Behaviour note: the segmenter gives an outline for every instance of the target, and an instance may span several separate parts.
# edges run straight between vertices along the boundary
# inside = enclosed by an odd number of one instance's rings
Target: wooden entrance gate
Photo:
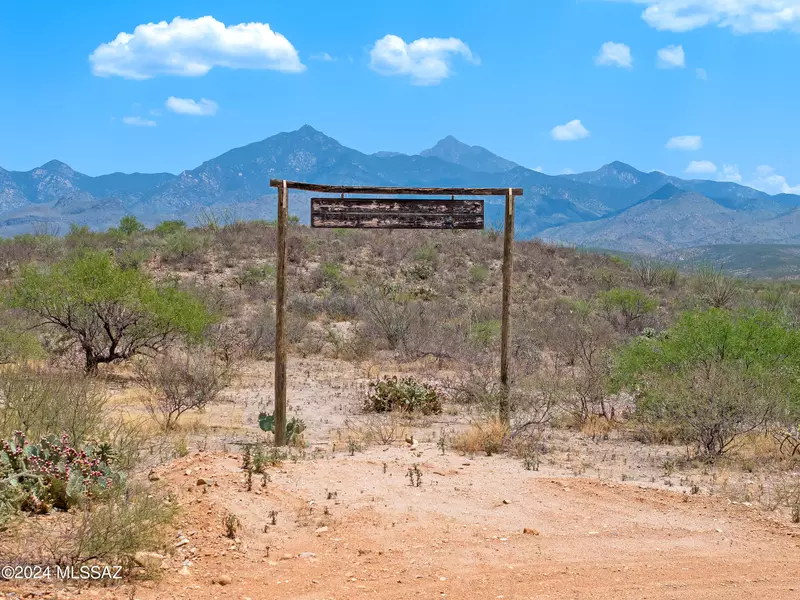
[[[504,392],[499,403],[499,417],[504,423],[510,421],[508,376],[513,235],[514,231],[514,197],[523,195],[522,188],[446,188],[337,186],[272,179],[269,184],[278,191],[276,285],[275,397],[274,420],[275,446],[283,446],[286,442],[286,296],[287,232],[288,228],[288,189],[335,194],[340,194],[340,198],[312,198],[311,227],[410,229],[484,229],[484,208],[482,200],[455,200],[455,196],[505,196],[502,308],[500,378]],[[344,194],[390,196],[406,195],[421,196],[449,196],[451,200],[346,199]]]

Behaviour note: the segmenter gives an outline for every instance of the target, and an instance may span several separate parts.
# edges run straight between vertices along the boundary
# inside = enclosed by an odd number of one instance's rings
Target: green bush
[[[166,236],[186,229],[186,223],[182,220],[169,220],[159,223],[152,231],[157,234]]]
[[[364,405],[364,411],[382,413],[397,410],[426,414],[441,414],[443,402],[442,394],[434,387],[426,383],[421,383],[410,377],[398,379],[395,375],[370,382]]]
[[[794,422],[800,412],[800,333],[774,313],[765,312],[735,313],[720,309],[684,313],[676,325],[659,336],[634,340],[617,354],[612,379],[612,392],[624,389],[638,390],[637,416],[646,422],[673,425],[682,432],[684,439],[694,442],[704,454],[719,455],[730,449],[738,436],[781,418]]]
[[[125,215],[120,221],[118,228],[119,233],[125,236],[130,236],[139,232],[146,231],[146,227],[134,216],[130,215]]]
[[[620,318],[625,329],[630,328],[633,323],[656,309],[659,301],[648,296],[638,289],[615,288],[598,294],[598,299],[601,309],[611,318]]]

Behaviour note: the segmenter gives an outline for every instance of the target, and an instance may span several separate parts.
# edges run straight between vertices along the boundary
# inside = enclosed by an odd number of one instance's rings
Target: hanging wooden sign
[[[484,229],[484,200],[445,200],[431,199],[415,200],[311,198],[311,226],[319,228],[371,228],[394,229]]]

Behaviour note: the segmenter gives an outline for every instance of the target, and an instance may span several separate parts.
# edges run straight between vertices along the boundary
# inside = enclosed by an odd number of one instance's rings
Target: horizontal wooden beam
[[[523,188],[438,188],[418,187],[386,187],[364,186],[342,186],[286,181],[286,187],[290,189],[327,193],[348,194],[410,195],[472,196],[506,196],[511,189],[514,196],[523,196]],[[270,187],[283,187],[283,180],[270,179]]]

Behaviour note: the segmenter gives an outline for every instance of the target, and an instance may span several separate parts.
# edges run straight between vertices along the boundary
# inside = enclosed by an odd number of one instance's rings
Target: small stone
[[[226,574],[222,574],[224,575],[219,575],[212,578],[212,584],[216,583],[217,584],[223,586],[228,585],[232,583],[232,577]]]
[[[187,474],[187,476],[191,474],[192,470],[190,469],[186,469],[185,474],[186,476]]]
[[[186,545],[190,543],[190,540],[184,538],[175,544],[176,549],[177,548],[178,548]]]
[[[298,555],[299,558],[310,559],[316,558],[316,554],[312,552],[303,552]]]
[[[140,566],[146,569],[151,570],[156,569],[160,567],[164,558],[162,555],[154,552],[139,551],[134,556],[134,561]]]
[[[210,486],[214,485],[214,481],[212,479],[204,478],[199,478],[196,483],[197,486]]]
[[[294,555],[287,553],[283,555],[282,560],[290,560],[294,558]]]
[[[187,566],[185,565],[184,565],[179,572],[180,575],[189,575],[191,574]]]
[[[319,535],[328,531],[328,527],[327,526],[323,526],[318,528],[313,532],[318,535]]]
[[[148,476],[149,481],[154,482],[158,481],[161,479],[159,474],[158,476],[158,474],[154,472],[150,472]]]
[[[531,528],[525,527],[523,530],[523,534],[536,535],[540,535],[539,531],[533,528]]]

